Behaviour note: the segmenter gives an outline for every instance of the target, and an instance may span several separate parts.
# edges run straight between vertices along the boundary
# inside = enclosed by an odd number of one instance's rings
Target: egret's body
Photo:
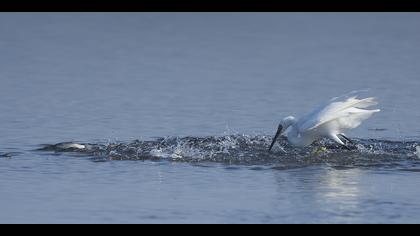
[[[326,137],[331,139],[340,144],[346,146],[339,137],[340,136],[350,141],[344,134],[346,132],[359,126],[362,122],[370,117],[373,113],[381,111],[379,109],[369,110],[364,108],[377,104],[375,98],[371,97],[360,99],[357,98],[356,91],[343,96],[334,98],[299,119],[292,116],[285,117],[280,123],[276,134],[270,147],[270,151],[280,133],[281,134],[285,135],[290,144],[301,147],[309,145],[318,139]]]

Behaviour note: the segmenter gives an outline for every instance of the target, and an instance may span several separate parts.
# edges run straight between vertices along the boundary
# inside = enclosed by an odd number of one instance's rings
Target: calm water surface
[[[0,13],[0,223],[401,223],[420,223],[420,158],[420,94],[420,14],[416,13],[160,13],[79,13]],[[280,119],[287,115],[299,116],[332,97],[362,88],[370,88],[368,95],[378,96],[381,111],[349,134],[358,142],[353,151],[340,150],[334,147],[328,153],[317,155],[312,152],[316,145],[303,150],[290,149],[280,142],[271,155],[264,152]],[[92,151],[67,150],[45,145],[69,141],[91,144]]]

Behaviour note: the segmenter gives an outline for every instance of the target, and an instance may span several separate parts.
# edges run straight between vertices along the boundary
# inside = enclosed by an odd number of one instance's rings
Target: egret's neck
[[[286,132],[286,136],[290,144],[294,145],[292,146],[296,146],[303,147],[309,145],[314,141],[314,137],[310,134],[307,133],[303,134],[300,133],[298,128],[296,126],[292,125],[289,128],[287,134]]]

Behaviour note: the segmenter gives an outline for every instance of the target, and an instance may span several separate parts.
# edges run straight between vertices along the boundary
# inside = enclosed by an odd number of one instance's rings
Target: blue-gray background
[[[315,167],[284,171],[274,170],[256,171],[240,166],[233,168],[216,165],[210,168],[198,167],[188,163],[115,161],[96,163],[82,158],[41,156],[30,151],[40,144],[74,140],[87,142],[144,139],[166,136],[208,136],[235,133],[250,134],[272,134],[280,118],[287,115],[301,115],[327,99],[356,89],[371,88],[369,95],[378,96],[382,111],[349,135],[355,137],[394,140],[419,140],[420,101],[420,14],[415,13],[71,13],[0,13],[0,152],[16,152],[21,154],[11,158],[0,158],[0,222],[245,222],[420,222],[420,210],[418,184],[420,178],[416,172],[407,172],[351,169],[343,170]]]

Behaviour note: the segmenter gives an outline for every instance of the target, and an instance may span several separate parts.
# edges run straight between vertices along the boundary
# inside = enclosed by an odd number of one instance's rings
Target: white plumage
[[[297,146],[305,146],[309,145],[314,141],[321,138],[326,137],[330,138],[342,145],[344,144],[337,135],[341,135],[345,138],[344,133],[359,126],[363,121],[369,118],[372,114],[381,111],[378,109],[369,110],[365,108],[378,104],[374,97],[370,97],[362,99],[357,98],[359,92],[355,91],[345,95],[334,98],[323,104],[306,115],[298,119],[292,116],[285,117],[280,123],[279,127],[271,146],[270,147],[270,151],[280,133],[284,134],[292,145]]]

